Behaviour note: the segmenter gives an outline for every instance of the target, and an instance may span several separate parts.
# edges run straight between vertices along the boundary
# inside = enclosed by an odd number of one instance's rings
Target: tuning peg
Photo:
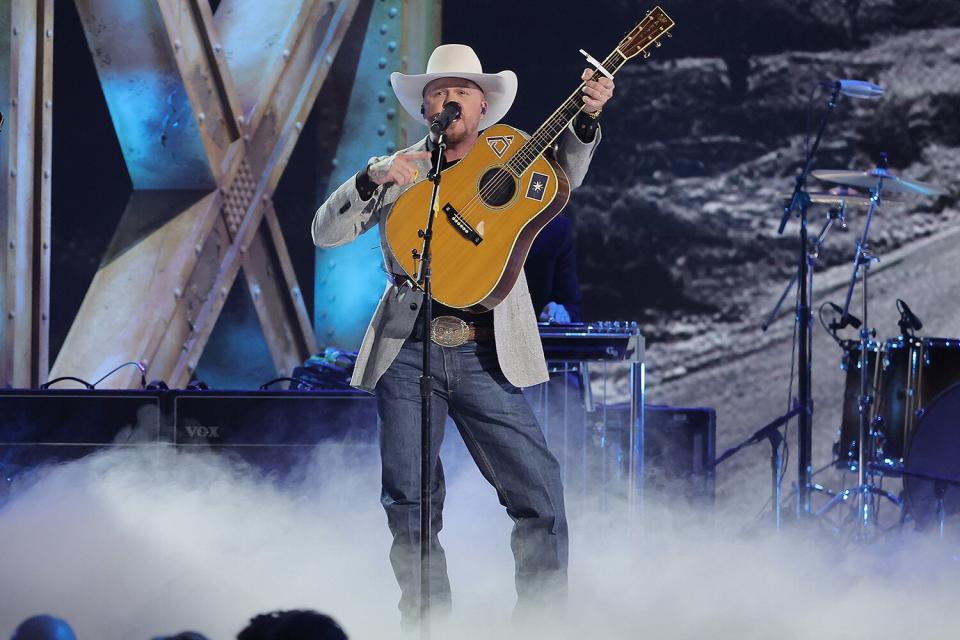
[[[662,42],[661,41],[657,41],[655,44],[656,49],[657,48],[660,48],[662,46]]]
[[[671,32],[667,32],[666,35],[667,38],[673,38],[673,34]]]
[[[644,51],[643,58],[646,59],[650,58],[652,54],[652,52],[648,51]]]

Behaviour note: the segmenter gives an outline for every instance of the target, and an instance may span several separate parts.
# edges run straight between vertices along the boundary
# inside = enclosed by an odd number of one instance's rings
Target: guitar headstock
[[[652,45],[657,47],[661,46],[660,40],[665,36],[670,37],[669,31],[674,27],[675,23],[664,11],[661,7],[657,6],[627,34],[616,49],[626,60],[643,53],[645,58],[651,56],[647,49]]]

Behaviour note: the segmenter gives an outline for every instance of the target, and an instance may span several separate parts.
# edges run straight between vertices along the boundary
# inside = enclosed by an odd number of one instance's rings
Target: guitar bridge
[[[460,234],[475,245],[479,245],[483,239],[480,235],[463,217],[449,202],[442,208],[449,221]]]

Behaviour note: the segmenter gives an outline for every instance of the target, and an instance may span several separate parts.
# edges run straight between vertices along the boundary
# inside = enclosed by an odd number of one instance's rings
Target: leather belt
[[[454,316],[438,316],[432,320],[430,328],[431,341],[441,346],[448,347],[458,347],[469,341],[484,341],[494,339],[494,327],[488,324],[479,325],[467,322]],[[417,324],[412,338],[420,340],[420,323]]]

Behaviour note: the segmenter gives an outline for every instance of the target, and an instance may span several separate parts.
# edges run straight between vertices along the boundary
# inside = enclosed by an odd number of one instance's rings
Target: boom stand
[[[842,200],[837,207],[829,208],[828,217],[817,237],[811,245],[808,252],[810,292],[811,298],[813,297],[813,270],[827,235],[834,225],[839,222],[841,228],[846,229],[846,221],[845,217],[846,205]],[[761,329],[766,332],[780,312],[782,306],[800,276],[799,267],[784,289],[775,306],[767,316]]]
[[[838,206],[830,209],[826,220],[817,237],[811,244],[808,250],[806,259],[808,267],[808,295],[812,300],[813,294],[813,279],[814,267],[827,235],[832,228],[834,224],[838,222],[845,228],[845,205],[842,201]],[[775,458],[772,462],[775,466],[773,495],[774,503],[774,516],[777,530],[781,529],[781,481],[783,476],[779,451],[779,447],[783,440],[783,436],[777,431]],[[767,330],[779,313],[782,306],[790,292],[801,276],[801,270],[798,266],[774,307],[768,315],[762,327],[763,332]],[[791,411],[771,423],[779,426],[786,423],[789,419],[801,413],[801,406],[798,402]],[[822,491],[822,487],[810,484],[812,489]],[[801,194],[800,198],[809,198],[805,194]],[[771,445],[775,440],[771,434]]]
[[[809,150],[800,173],[797,177],[789,205],[785,207],[778,232],[782,234],[786,224],[795,209],[799,210],[800,222],[799,247],[799,298],[797,306],[797,317],[799,341],[798,357],[799,365],[798,398],[800,409],[798,420],[798,477],[797,516],[809,516],[811,509],[810,501],[812,488],[812,420],[813,406],[811,392],[811,372],[810,349],[812,337],[811,309],[812,304],[808,282],[809,265],[808,250],[807,210],[810,202],[805,190],[813,159],[818,149],[829,118],[837,103],[840,93],[839,83],[834,89],[820,123],[816,138]]]
[[[781,445],[784,438],[778,429],[803,410],[798,403],[791,411],[777,418],[757,431],[746,440],[726,451],[712,463],[711,468],[715,469],[718,465],[742,449],[750,445],[758,443],[765,438],[769,440],[771,445],[771,471],[772,475],[771,494],[775,529],[779,531],[781,527],[781,485],[780,481],[782,464]]]
[[[413,249],[414,260],[419,260],[420,266],[417,283],[424,293],[421,314],[422,374],[420,380],[421,412],[420,533],[420,559],[419,620],[420,636],[425,640],[430,637],[430,561],[432,534],[431,476],[432,468],[432,403],[433,378],[431,372],[431,339],[430,334],[432,314],[431,263],[431,249],[432,231],[439,194],[441,178],[441,163],[446,146],[444,134],[440,134],[435,146],[432,169],[428,179],[433,182],[432,194],[425,228],[417,232],[423,241],[422,250],[419,254]]]

